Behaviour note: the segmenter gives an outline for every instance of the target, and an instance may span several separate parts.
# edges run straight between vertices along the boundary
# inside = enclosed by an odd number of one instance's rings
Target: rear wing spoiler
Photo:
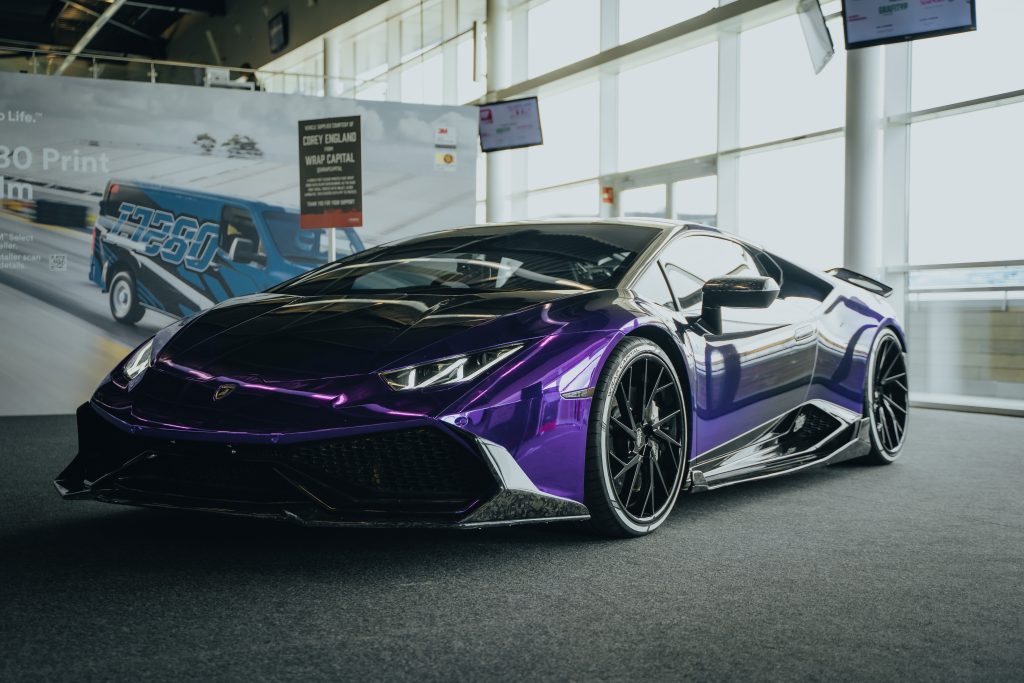
[[[827,274],[861,288],[883,297],[889,297],[894,289],[874,279],[846,268],[838,267],[825,271]]]

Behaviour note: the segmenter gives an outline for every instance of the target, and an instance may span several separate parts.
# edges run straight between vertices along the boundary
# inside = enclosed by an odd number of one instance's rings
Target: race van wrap
[[[322,230],[300,230],[298,210],[257,201],[143,182],[111,180],[107,185],[94,226],[89,279],[109,294],[111,313],[116,321],[132,325],[140,320],[148,307],[181,318],[230,298],[261,291],[326,262],[327,257]],[[360,238],[351,227],[336,231],[338,257],[364,250]]]

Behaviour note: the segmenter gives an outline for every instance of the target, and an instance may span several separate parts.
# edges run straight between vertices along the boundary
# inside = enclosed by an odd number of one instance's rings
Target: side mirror
[[[253,241],[247,239],[236,237],[231,242],[228,252],[228,259],[232,262],[240,264],[247,264],[256,261],[258,256]]]
[[[705,282],[702,288],[702,303],[701,320],[705,327],[716,333],[721,332],[721,308],[767,308],[775,301],[779,292],[778,284],[772,278],[761,276],[726,276],[712,279]]]

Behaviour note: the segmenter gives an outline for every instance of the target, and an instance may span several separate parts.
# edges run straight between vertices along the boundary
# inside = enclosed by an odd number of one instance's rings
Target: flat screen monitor
[[[479,132],[482,151],[489,152],[544,144],[543,141],[537,97],[530,97],[482,105],[479,108]]]
[[[976,29],[975,0],[843,0],[843,13],[846,47],[852,49],[905,41],[974,30]]]
[[[271,53],[275,54],[283,50],[288,45],[288,15],[282,11],[271,17],[268,23],[269,44]]]

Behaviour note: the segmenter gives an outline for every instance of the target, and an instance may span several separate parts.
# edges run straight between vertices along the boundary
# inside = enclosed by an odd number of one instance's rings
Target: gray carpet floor
[[[669,679],[1023,680],[1024,667],[1024,419],[918,410],[912,416],[912,434],[902,459],[888,468],[844,465],[682,498],[672,518],[652,537],[627,541],[599,540],[570,525],[464,532],[304,529],[288,525],[60,500],[49,482],[75,452],[74,418],[0,418],[0,679],[234,679],[435,680],[510,679],[608,680]]]

